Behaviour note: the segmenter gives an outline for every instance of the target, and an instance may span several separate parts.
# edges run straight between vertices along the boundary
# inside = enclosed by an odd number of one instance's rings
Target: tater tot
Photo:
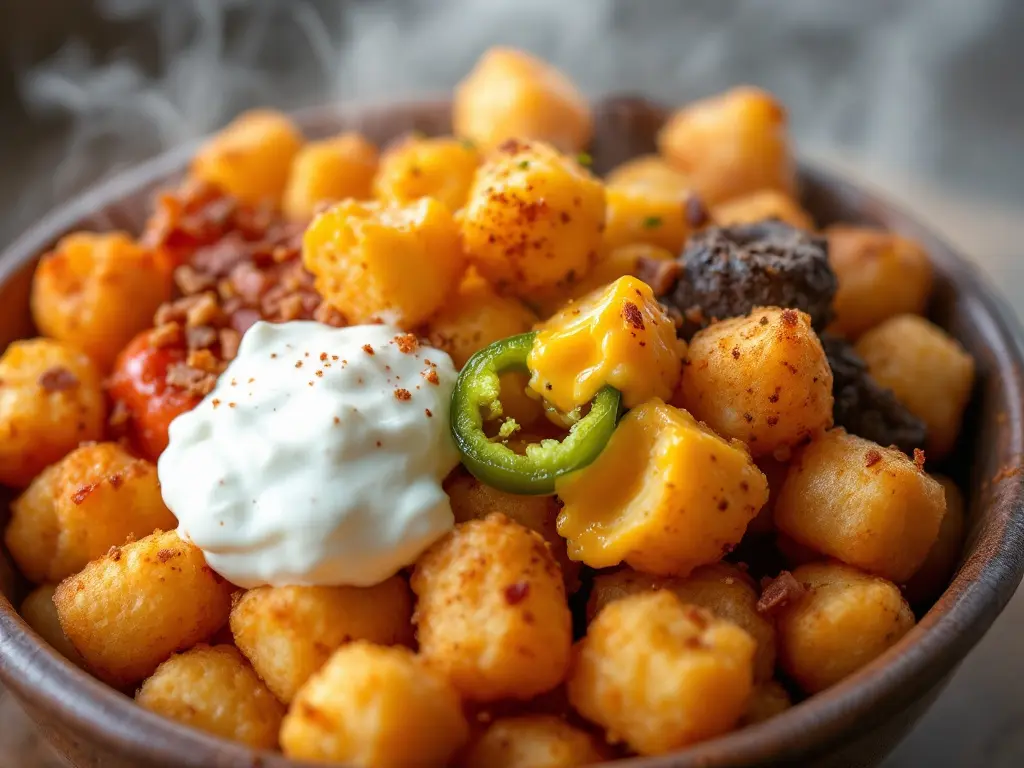
[[[147,677],[174,652],[184,650],[208,638],[227,621],[233,587],[208,567],[200,549],[181,540],[175,531],[155,533],[140,540],[112,550],[102,558],[91,562],[79,573],[64,580],[57,588],[54,599],[64,633],[97,677],[115,687],[132,686]]]
[[[807,694],[817,693],[840,681],[877,657],[903,637],[915,625],[914,615],[894,584],[841,564],[828,562],[802,566],[793,572],[793,577],[808,590],[803,597],[783,608],[776,615],[780,666]]]
[[[163,503],[155,466],[146,460],[135,458],[117,443],[97,443],[82,446],[42,472],[13,504],[4,540],[12,556],[25,576],[36,582],[57,582],[80,570],[90,561],[103,555],[113,546],[122,544],[130,538],[143,538],[158,528],[173,528],[177,521]]]
[[[628,187],[687,197],[692,191],[692,184],[689,177],[674,168],[663,158],[657,155],[645,155],[625,162],[613,169],[605,178],[606,185],[610,187]]]
[[[478,169],[466,206],[462,209],[461,228],[463,243],[472,265],[501,292],[515,294],[528,299],[534,291],[558,285],[568,285],[584,277],[597,259],[605,220],[605,192],[601,183],[573,159],[540,142],[508,141]]]
[[[457,694],[443,678],[425,665],[408,649],[379,647],[363,641],[358,641],[337,650],[323,667],[300,689],[283,722],[279,740],[284,753],[289,758],[337,763],[364,768],[445,768],[454,754],[468,739],[468,728]]]
[[[262,203],[279,204],[287,184],[293,160],[302,147],[303,139],[298,129],[285,114],[269,110],[252,110],[241,115],[202,145],[193,159],[190,170],[192,176],[217,187],[243,202],[254,205]]]
[[[768,498],[767,483],[742,444],[730,443],[694,420],[689,414],[655,399],[634,408],[622,419],[608,444],[592,464],[556,480],[556,491],[564,505],[557,522],[559,534],[567,539],[570,557],[596,568],[612,566],[624,561],[639,571],[662,575],[686,575],[698,566],[717,561],[741,539],[745,528]]]
[[[476,519],[483,519],[493,512],[501,513],[511,520],[540,534],[548,544],[561,569],[568,593],[575,592],[579,585],[580,564],[568,558],[565,540],[558,535],[556,524],[559,506],[554,496],[531,496],[507,493],[481,482],[460,467],[447,478],[444,484],[444,491],[448,494],[456,523],[461,523]]]
[[[795,187],[794,165],[789,151],[785,110],[769,93],[753,87],[738,87],[724,93],[686,105],[672,115],[658,136],[659,150],[671,164],[689,177],[694,187],[709,205],[765,189],[774,189],[792,194]]]
[[[755,223],[770,219],[776,219],[801,229],[814,230],[814,223],[809,213],[801,207],[793,197],[778,190],[771,189],[759,191],[729,200],[714,207],[710,213],[717,226],[728,226]]]
[[[832,426],[832,375],[825,353],[807,315],[797,310],[759,307],[746,316],[716,323],[695,335],[690,344],[677,402],[722,436],[743,441],[755,457],[772,454],[783,460],[796,445]]]
[[[396,576],[372,587],[319,587],[307,586],[262,587],[245,592],[231,610],[230,625],[235,643],[270,689],[280,700],[289,703],[307,679],[325,663],[334,650],[350,641],[363,640],[382,645],[410,644],[413,638],[412,617],[412,598],[405,580]]]
[[[136,693],[135,700],[143,708],[184,724],[259,749],[275,749],[285,709],[260,680],[247,662],[235,648],[229,645],[211,646],[200,644],[183,653],[173,656],[161,664]]]
[[[568,666],[572,638],[571,619],[561,572],[544,538],[499,513],[457,525],[454,531],[432,546],[418,561],[410,584],[418,598],[415,618],[420,654],[429,665],[446,675],[464,698],[477,701],[492,701],[504,698],[527,699],[555,687],[564,679]]]
[[[568,685],[570,701],[582,716],[602,726],[642,755],[662,754],[726,732],[735,726],[744,712],[753,687],[753,658],[756,644],[745,631],[699,607],[684,604],[670,592],[663,590],[652,593],[633,595],[611,603],[593,620],[584,639],[579,643]]]
[[[33,318],[41,333],[80,349],[90,356],[101,370],[109,370],[119,352],[138,332],[150,326],[156,309],[170,298],[172,285],[170,270],[153,252],[138,245],[125,232],[99,233],[78,232],[64,237],[53,251],[43,256],[33,276],[31,303]]]
[[[459,764],[460,768],[575,768],[601,762],[604,758],[595,737],[557,717],[540,715],[503,718],[496,720],[473,742]]]
[[[293,220],[302,221],[311,219],[321,205],[336,202],[347,198],[364,199],[371,197],[373,179],[378,167],[378,152],[376,147],[359,133],[349,132],[327,139],[308,143],[297,153],[291,165],[282,205],[285,214]]]
[[[20,614],[28,625],[59,653],[73,663],[84,668],[86,663],[63,633],[53,600],[56,585],[48,584],[37,587],[25,598],[20,609]]]
[[[316,287],[325,300],[352,323],[372,323],[382,320],[408,330],[422,323],[438,311],[457,289],[465,269],[458,228],[448,208],[430,197],[404,206],[385,205],[378,202],[343,201],[318,215],[306,230],[303,239],[303,263],[314,274]]]
[[[924,318],[913,315],[900,315],[887,320],[862,336],[856,345],[856,351],[864,359],[871,375],[879,384],[892,390],[896,397],[916,416],[926,423],[927,430],[926,450],[930,459],[940,459],[949,454],[955,444],[974,381],[975,367],[973,359],[954,338]]]
[[[959,561],[964,538],[966,525],[964,500],[962,494],[952,480],[946,477],[934,476],[935,480],[942,486],[947,504],[936,539],[923,563],[904,586],[904,595],[911,604],[917,606],[928,606],[946,589]]]
[[[923,314],[932,288],[933,272],[930,260],[924,249],[914,241],[896,234],[867,227],[836,225],[828,228],[829,260],[839,282],[833,305],[835,318],[829,329],[852,340],[885,320],[901,314]]]
[[[609,185],[606,189],[606,225],[602,243],[605,250],[638,243],[643,243],[661,247],[677,253],[682,247],[691,229],[688,217],[688,196],[675,193],[666,193],[641,187]]]
[[[643,574],[627,568],[610,574],[599,574],[595,577],[587,609],[587,617],[591,620],[609,603],[630,595],[662,589],[671,591],[681,602],[705,608],[720,618],[734,623],[748,633],[757,644],[754,660],[755,681],[765,681],[772,677],[775,664],[775,642],[773,625],[757,610],[758,592],[751,578],[734,566],[725,562],[699,567],[689,577],[660,577]]]
[[[438,137],[424,138],[413,136],[385,150],[373,185],[375,194],[381,201],[404,204],[429,195],[443,203],[453,212],[461,208],[467,200],[474,176],[481,159],[479,152],[471,142],[450,137]]]
[[[0,484],[24,488],[47,466],[59,460],[81,443],[102,439],[105,426],[106,408],[100,375],[94,363],[83,353],[63,343],[47,339],[39,338],[11,343],[0,358]]]
[[[537,321],[537,315],[517,298],[498,295],[487,282],[474,275],[464,280],[457,293],[427,324],[422,331],[432,345],[448,352],[457,368],[463,367],[471,355],[497,340],[529,331]]]
[[[774,679],[756,686],[748,702],[747,709],[740,723],[741,727],[756,724],[772,718],[791,708],[792,704],[791,698],[785,688]]]
[[[794,457],[775,505],[774,520],[778,529],[798,542],[863,570],[900,583],[910,578],[923,562],[936,540],[945,508],[944,492],[941,485],[922,471],[919,465],[897,449],[883,447],[837,428],[814,440]]]
[[[593,130],[592,117],[587,100],[564,75],[552,66],[525,52],[509,48],[495,47],[485,53],[468,76],[460,82],[455,91],[453,106],[453,124],[456,135],[470,138],[484,150],[495,148],[508,138],[536,139],[547,142],[566,152],[580,151],[588,144]]]

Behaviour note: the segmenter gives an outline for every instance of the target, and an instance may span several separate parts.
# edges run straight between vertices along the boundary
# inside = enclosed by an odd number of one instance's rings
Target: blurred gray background
[[[1024,0],[350,0],[0,0],[0,248],[49,208],[109,174],[219,126],[244,107],[268,104],[287,108],[329,101],[390,98],[449,90],[488,46],[498,43],[528,48],[562,67],[588,94],[640,90],[676,104],[746,81],[774,91],[788,106],[798,151],[883,190],[928,220],[992,275],[1019,310],[1024,300]],[[941,700],[886,766],[1024,766],[1024,599],[1017,600],[962,668]],[[0,695],[0,767],[48,764],[18,712]]]

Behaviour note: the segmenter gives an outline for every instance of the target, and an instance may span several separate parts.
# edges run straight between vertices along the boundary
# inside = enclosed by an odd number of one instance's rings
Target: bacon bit
[[[914,463],[919,471],[923,471],[925,464],[926,457],[924,451],[918,448],[914,448],[913,459]]]
[[[302,368],[303,364],[303,360],[297,360],[294,366],[297,370],[298,369]]]
[[[762,316],[759,321],[759,324],[763,326],[768,325],[769,321],[767,317],[768,316]]]
[[[211,404],[214,409],[218,408],[221,404],[221,400],[218,398],[214,398],[211,402]]]
[[[215,376],[220,374],[223,369],[222,363],[213,354],[210,350],[200,349],[189,352],[186,362],[189,367],[194,368],[201,372],[211,374]]]
[[[185,364],[177,363],[169,366],[166,377],[166,383],[170,386],[179,388],[194,396],[203,397],[212,391],[216,382],[216,376],[211,373],[204,372]]]
[[[766,579],[762,585],[762,593],[756,605],[758,613],[772,614],[789,605],[795,604],[807,593],[807,589],[788,571],[784,570],[774,579]]]
[[[365,344],[361,347],[366,354],[373,356],[375,353],[372,346],[369,344]]]
[[[116,490],[117,490],[124,484],[125,480],[124,476],[120,473],[116,473],[109,476],[107,479],[110,485]]]
[[[433,416],[432,412],[428,407],[426,410],[425,408],[425,413],[428,418],[430,418]]]
[[[324,352],[320,354],[319,358],[321,362],[326,362],[329,358],[328,353]]]
[[[399,388],[394,391],[395,398],[401,401],[406,401],[410,400],[412,396],[410,392],[407,389]]]
[[[414,352],[419,348],[419,344],[418,340],[414,334],[409,333],[395,337],[394,341],[397,345],[400,351],[405,354],[409,354]]]
[[[421,376],[429,383],[435,385],[439,385],[439,376],[434,368],[430,368],[421,372]]]
[[[638,330],[644,330],[645,326],[642,313],[637,305],[629,300],[623,303],[622,315],[627,322],[634,328]]]
[[[874,449],[869,449],[865,455],[865,466],[869,468],[873,466],[882,460],[882,454],[878,451]]]
[[[731,354],[733,358],[733,359],[737,360],[740,358],[741,354],[738,346],[737,346],[732,349]]]
[[[156,326],[150,333],[148,339],[150,347],[158,349],[164,348],[178,344],[182,339],[182,329],[180,323],[173,321]]]
[[[795,326],[799,320],[799,313],[793,309],[784,309],[781,315],[781,320],[784,325],[791,327]]]
[[[160,549],[157,554],[157,559],[162,563],[166,562],[177,555],[175,551],[168,549]]]
[[[187,344],[190,349],[208,349],[218,342],[218,335],[216,330],[211,326],[194,326],[187,328],[186,333]]]
[[[512,605],[516,605],[523,601],[528,595],[530,590],[530,586],[528,582],[517,582],[508,586],[504,591],[504,597],[507,604]]]
[[[62,392],[72,390],[78,387],[80,383],[78,379],[71,371],[66,368],[61,366],[56,366],[45,371],[39,376],[38,383],[47,393]]]
[[[71,497],[72,502],[76,505],[82,504],[86,499],[96,488],[98,484],[92,483],[87,484],[82,486],[73,493]]]
[[[115,562],[119,561],[121,557],[121,551],[120,547],[116,546],[111,546],[107,553],[108,557]]]

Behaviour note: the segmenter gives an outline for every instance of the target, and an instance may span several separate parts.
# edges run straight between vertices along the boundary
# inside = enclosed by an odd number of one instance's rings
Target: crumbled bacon
[[[66,368],[58,366],[48,369],[41,374],[38,380],[39,385],[48,393],[52,393],[68,391],[79,387],[79,380],[71,371]]]

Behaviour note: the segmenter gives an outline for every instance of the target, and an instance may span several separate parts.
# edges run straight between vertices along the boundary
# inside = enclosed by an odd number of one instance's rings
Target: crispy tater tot
[[[246,591],[231,610],[230,623],[235,644],[248,659],[262,679],[281,701],[290,702],[303,683],[324,664],[335,649],[353,640],[365,640],[383,645],[410,644],[412,640],[412,597],[404,579],[396,576],[372,587],[321,587],[307,586],[263,587]]]
[[[566,675],[571,643],[571,619],[560,569],[543,537],[497,513],[461,524],[419,558],[410,584],[418,597],[416,616],[420,653],[426,662],[446,675],[465,699],[488,702],[504,698],[527,699],[555,687]]]
[[[324,666],[300,689],[283,722],[280,739],[285,755],[292,758],[344,764],[361,768],[443,768],[468,737],[468,729],[458,696],[445,679],[424,664],[408,649],[379,647],[359,640],[337,650]]]
[[[135,697],[137,703],[148,710],[198,729],[260,749],[273,749],[277,747],[279,729],[286,709],[269,691],[238,651],[230,645],[199,645],[162,663],[142,685]]]
[[[207,566],[201,550],[180,538],[176,532],[158,532],[112,551],[90,563],[79,573],[64,580],[57,588],[54,598],[63,631],[97,677],[115,687],[128,687],[143,680],[174,652],[184,650],[208,638],[227,621],[233,587]]]

